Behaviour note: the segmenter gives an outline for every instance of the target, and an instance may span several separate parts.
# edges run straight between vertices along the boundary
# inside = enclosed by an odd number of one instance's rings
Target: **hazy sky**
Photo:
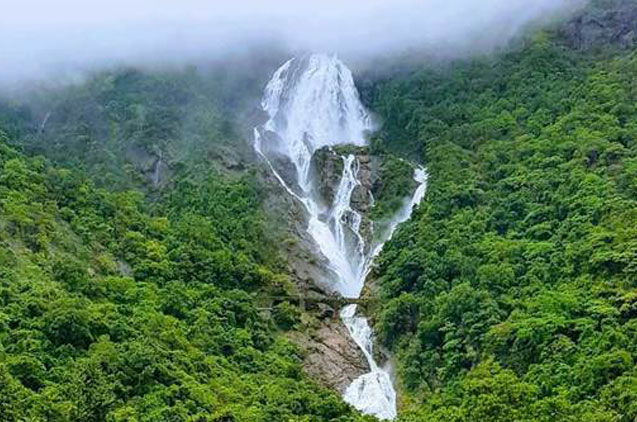
[[[4,0],[0,17],[0,81],[7,83],[57,71],[118,63],[139,64],[154,61],[184,62],[195,59],[221,57],[226,54],[243,50],[252,43],[278,40],[291,48],[335,52],[344,56],[369,55],[398,51],[413,47],[432,49],[465,49],[469,46],[490,46],[504,42],[523,25],[533,19],[547,16],[584,0],[278,0]]]

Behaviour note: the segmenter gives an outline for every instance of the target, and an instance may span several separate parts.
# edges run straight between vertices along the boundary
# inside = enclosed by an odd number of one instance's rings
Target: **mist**
[[[263,53],[274,46],[291,51],[316,51],[336,53],[346,59],[357,60],[401,53],[410,50],[456,55],[488,50],[504,45],[528,24],[548,19],[577,7],[585,0],[317,0],[302,1],[282,0],[182,0],[110,0],[102,3],[83,0],[22,0],[4,5],[0,20],[0,86],[14,85],[50,77],[70,79],[86,71],[106,66],[182,64],[200,61],[219,60],[257,50]]]

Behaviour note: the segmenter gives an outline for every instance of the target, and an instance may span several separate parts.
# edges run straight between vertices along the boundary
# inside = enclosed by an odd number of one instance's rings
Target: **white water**
[[[310,185],[309,174],[310,160],[313,152],[324,146],[342,144],[365,145],[364,133],[372,128],[370,117],[360,102],[351,72],[336,56],[315,54],[302,58],[293,58],[276,71],[266,88],[262,106],[271,118],[264,126],[265,130],[276,133],[282,141],[277,146],[280,152],[291,159],[299,173],[298,180],[299,184],[304,190],[309,191]]]
[[[384,242],[368,249],[360,232],[362,216],[350,206],[353,190],[361,183],[358,179],[358,163],[354,155],[343,156],[344,167],[341,180],[330,208],[326,210],[311,196],[310,160],[315,151],[322,147],[342,144],[365,145],[365,132],[373,129],[370,116],[361,104],[351,73],[347,67],[334,56],[316,55],[291,59],[277,70],[266,88],[262,106],[270,118],[263,126],[255,129],[255,149],[264,159],[277,179],[289,193],[303,204],[309,216],[308,231],[338,278],[334,289],[346,298],[358,298],[374,258],[380,251]],[[356,315],[356,305],[351,305],[342,310],[341,317],[353,339],[362,350],[372,371],[358,378],[345,390],[344,399],[360,411],[385,419],[396,418],[396,395],[389,372],[378,366],[373,357],[373,334],[366,319]],[[426,172],[417,168],[413,178],[420,184],[416,191],[390,223],[384,240],[389,239],[398,224],[408,219],[414,206],[423,198],[426,187]],[[297,173],[297,183],[302,192],[296,193],[276,170],[263,145],[266,133],[277,135],[268,137],[267,151],[286,156],[293,164]]]

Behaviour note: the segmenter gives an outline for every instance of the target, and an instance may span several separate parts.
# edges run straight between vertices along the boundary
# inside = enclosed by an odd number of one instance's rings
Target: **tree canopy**
[[[425,201],[385,248],[374,275],[384,305],[374,324],[381,341],[397,355],[399,379],[403,395],[405,420],[454,421],[523,421],[558,420],[633,421],[637,416],[637,321],[635,311],[637,292],[637,55],[633,49],[617,51],[608,45],[597,52],[568,48],[558,32],[542,31],[517,50],[494,58],[459,61],[445,66],[425,68],[369,86],[365,96],[386,122],[380,136],[383,148],[420,158],[429,169],[429,189]]]

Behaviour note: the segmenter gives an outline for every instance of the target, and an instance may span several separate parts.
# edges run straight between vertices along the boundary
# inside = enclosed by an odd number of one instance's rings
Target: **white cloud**
[[[581,0],[284,0],[34,0],[1,0],[7,3],[0,7],[0,80],[14,81],[48,73],[56,69],[83,68],[122,62],[132,64],[160,61],[179,62],[222,55],[239,50],[257,41],[278,40],[292,48],[337,52],[343,55],[371,55],[417,47],[432,49],[463,48],[478,45],[487,47],[504,42],[525,23],[572,5]]]

